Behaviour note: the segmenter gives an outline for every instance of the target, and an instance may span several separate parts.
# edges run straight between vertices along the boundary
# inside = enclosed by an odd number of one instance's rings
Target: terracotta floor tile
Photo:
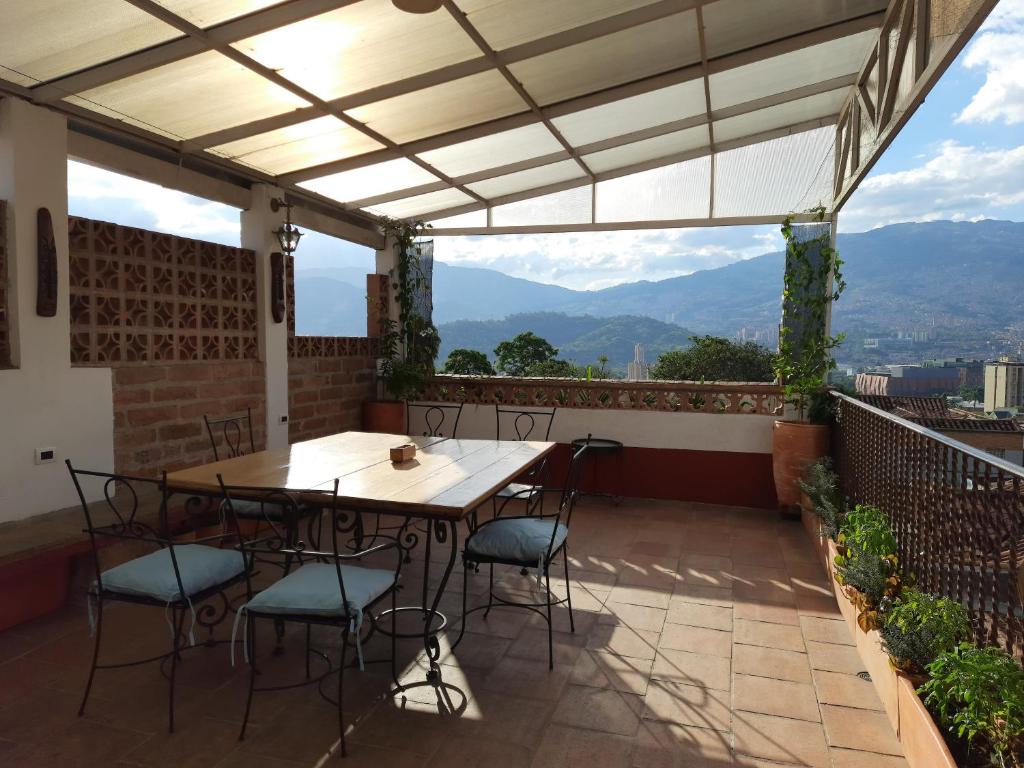
[[[855,750],[837,749],[831,749],[834,768],[909,768],[906,760],[902,757],[893,756]]]
[[[729,692],[656,680],[649,686],[645,699],[644,719],[690,725],[722,731],[731,731],[731,708]]]
[[[565,690],[553,714],[552,721],[559,724],[626,736],[635,736],[644,704],[644,698],[610,689],[593,688],[585,686],[569,685]]]
[[[732,657],[732,632],[678,624],[666,623],[665,627],[661,634],[661,638],[659,648],[666,648],[676,650],[681,650],[728,658]]]
[[[801,616],[800,622],[806,640],[844,645],[855,645],[846,622],[840,619],[826,619],[809,616]]]
[[[347,738],[354,743],[401,750],[414,753],[426,758],[433,754],[446,739],[456,738],[459,731],[460,714],[440,714],[436,705],[427,704],[395,698],[375,708],[366,718],[350,727]],[[295,729],[306,732],[301,738],[302,744],[323,742],[337,738],[336,723],[326,721],[318,716],[313,724],[303,723],[301,729],[296,729],[293,717],[281,723],[279,729],[269,725],[265,730],[279,732],[278,740],[288,739],[291,744],[295,739]],[[287,756],[289,751],[265,748],[257,739],[247,749],[275,756]]]
[[[758,622],[740,619],[735,619],[734,624],[734,642],[746,644],[800,652],[805,650],[803,636],[799,627],[763,622]]]
[[[52,733],[41,743],[26,745],[5,760],[5,764],[12,766],[59,766],[63,767],[112,765],[123,759],[137,746],[148,738],[145,734],[96,724],[85,720],[75,720],[71,724]],[[173,765],[169,761],[159,765]],[[204,765],[194,761],[191,765]],[[220,756],[214,751],[215,759]],[[0,751],[0,759],[5,756]]]
[[[862,749],[868,745],[872,751],[884,754],[899,756],[903,755],[900,744],[892,730],[887,717],[884,712],[826,705],[822,705],[822,714],[825,728],[829,743],[832,747],[855,749]]]
[[[664,609],[620,603],[609,601],[605,605],[597,620],[597,624],[617,624],[626,625],[641,630],[660,632],[664,624],[667,613]]]
[[[813,677],[818,699],[821,703],[862,709],[881,710],[882,705],[872,682],[853,675],[819,670],[813,670]]]
[[[554,701],[559,698],[571,672],[571,668],[565,665],[556,666],[554,670],[549,670],[547,664],[538,662],[510,657],[505,657],[483,678],[482,685],[488,690],[499,692],[506,692],[512,695],[527,698]]]
[[[632,586],[616,585],[609,594],[608,601],[664,609],[668,608],[672,593],[671,588],[644,586]]]
[[[778,649],[740,644],[734,644],[733,649],[733,669],[736,674],[754,675],[809,684],[813,681],[807,655],[802,653]]]
[[[592,631],[587,641],[587,648],[591,650],[598,650],[625,656],[649,660],[654,658],[660,637],[660,633],[636,629],[629,626],[615,625],[603,625],[599,624]]]
[[[546,665],[549,659],[548,633],[546,628],[540,629],[526,627],[507,649],[506,656],[541,662]],[[551,636],[554,662],[557,666],[574,664],[587,639],[584,635],[554,631]]]
[[[474,689],[472,704],[462,716],[460,731],[472,736],[514,743],[532,750],[536,746],[550,722],[556,703],[512,696],[506,693]]]
[[[828,671],[849,674],[856,674],[864,670],[864,666],[854,646],[812,641],[807,641],[807,651],[812,668]]]
[[[797,611],[802,615],[828,619],[841,619],[841,613],[834,597],[830,596],[822,596],[797,594],[796,599]]]
[[[731,588],[707,586],[685,582],[674,587],[670,601],[669,608],[670,613],[677,606],[684,603],[694,603],[721,607],[732,608],[734,603],[734,598]]]
[[[633,756],[633,768],[722,768],[733,765],[733,758],[730,746],[731,738],[729,734],[706,728],[644,720],[635,739],[635,750]]]
[[[349,742],[348,747],[348,754],[343,760],[337,755],[327,761],[327,765],[333,762],[343,763],[346,768],[399,768],[422,768],[424,761],[423,757],[416,754],[395,749],[383,748],[355,742]],[[241,762],[231,764],[240,768],[245,768],[246,763]],[[246,758],[255,758],[255,755],[245,754]],[[272,764],[268,764],[267,768],[272,768]],[[258,761],[255,766],[261,766]],[[219,762],[217,768],[222,768]],[[308,768],[308,765],[302,767]]]
[[[533,758],[533,751],[521,745],[504,742],[493,738],[462,737],[444,742],[425,765],[429,767],[487,766],[489,768],[529,768]],[[378,763],[379,768],[391,768],[389,763]]]
[[[612,689],[627,693],[642,695],[646,693],[653,665],[653,659],[641,659],[588,649],[581,654],[574,665],[570,679],[573,684]]]
[[[706,605],[695,603],[670,603],[671,622],[673,623],[724,631],[731,632],[733,627],[733,611],[730,607]]]
[[[734,747],[737,754],[761,758],[782,763],[793,763],[820,768],[830,768],[831,764],[827,743],[820,723],[746,712],[735,712],[733,721]]]
[[[169,768],[204,768],[224,758],[238,746],[239,724],[201,717],[181,724],[176,734],[159,733],[140,744],[125,756],[126,761],[149,766],[165,766]],[[254,726],[247,736],[254,739],[259,729]],[[196,744],[203,744],[201,749],[196,748]],[[181,738],[182,733],[188,734],[185,738]]]
[[[742,599],[738,599],[735,605],[735,618],[740,619],[798,626],[800,614],[796,608],[788,604],[778,605]]]
[[[546,731],[535,752],[532,768],[629,768],[632,763],[634,744],[634,738],[553,724]]]
[[[659,650],[652,669],[652,680],[662,680],[722,690],[729,690],[731,686],[730,673],[730,661],[724,658],[670,649]]]
[[[733,679],[733,705],[734,709],[802,720],[820,722],[820,715],[814,687],[804,683],[738,674]]]

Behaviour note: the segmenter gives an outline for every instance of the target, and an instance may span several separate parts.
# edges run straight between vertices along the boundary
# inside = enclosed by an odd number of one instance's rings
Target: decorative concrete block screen
[[[6,202],[0,199],[0,369],[11,365],[8,302],[7,249],[7,221]]]
[[[237,360],[254,360],[258,358],[255,259],[253,251],[69,216],[71,315],[71,356],[73,365],[115,366],[154,363]]]

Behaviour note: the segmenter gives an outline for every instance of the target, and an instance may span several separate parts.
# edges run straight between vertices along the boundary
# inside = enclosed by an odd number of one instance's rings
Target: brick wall
[[[298,336],[291,339],[291,354],[289,360],[289,442],[297,442],[347,430],[357,430],[361,428],[362,401],[376,397],[375,372],[376,340],[363,338],[319,337]]]
[[[118,472],[148,476],[214,460],[213,454],[203,420],[204,413],[214,418],[244,411],[248,407],[252,407],[252,424],[257,450],[265,446],[264,388],[263,363],[258,361],[153,365],[115,368],[113,372],[114,390],[114,431],[115,465]]]

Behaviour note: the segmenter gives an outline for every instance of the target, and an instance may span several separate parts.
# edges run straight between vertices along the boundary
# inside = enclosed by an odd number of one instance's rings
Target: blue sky
[[[950,68],[840,213],[840,232],[857,232],[900,221],[1003,219],[1024,221],[1024,0],[1002,0],[956,62]],[[456,265],[490,267],[520,277],[577,288],[598,288],[639,279],[656,280],[723,265],[781,248],[777,226],[464,238],[437,238],[435,257]],[[76,163],[69,163],[69,209],[74,214],[233,244],[238,244],[238,212],[231,208]],[[296,253],[297,267],[357,266],[372,269],[373,257],[368,249],[311,232]]]

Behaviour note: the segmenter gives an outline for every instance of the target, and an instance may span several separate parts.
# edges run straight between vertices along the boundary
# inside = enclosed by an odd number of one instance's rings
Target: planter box
[[[915,686],[906,676],[893,669],[882,646],[880,633],[876,630],[865,633],[857,625],[857,611],[834,578],[832,565],[836,554],[836,544],[829,539],[826,543],[828,557],[826,571],[832,582],[837,603],[854,641],[860,658],[869,674],[889,720],[900,741],[910,768],[956,768],[956,762],[950,753],[940,732],[916,692]]]
[[[822,533],[820,520],[817,515],[810,511],[810,503],[805,498],[801,505],[801,520],[815,548],[819,561],[827,572],[831,573],[829,554],[829,539]]]

